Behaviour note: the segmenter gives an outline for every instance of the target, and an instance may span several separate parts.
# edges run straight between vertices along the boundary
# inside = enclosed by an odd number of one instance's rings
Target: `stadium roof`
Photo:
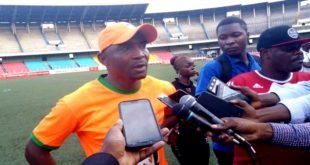
[[[148,3],[144,0],[129,0],[131,1],[125,0],[80,0],[0,0],[0,5],[13,5],[36,6],[96,6],[111,5],[115,5],[134,4],[143,4]]]
[[[193,0],[136,0],[86,0],[88,1],[82,0],[0,0],[0,5],[14,5],[37,6],[96,6],[128,4],[145,4],[145,3],[149,4],[148,9],[147,7],[146,13],[159,13],[166,12],[183,11],[190,10],[205,9],[222,7],[240,5],[245,5],[261,3],[270,3],[277,2],[285,0],[237,0],[239,1],[233,0]]]
[[[124,19],[140,18],[144,14],[148,4],[131,4],[127,5],[107,5],[99,6],[95,5],[93,6],[89,5],[85,6],[50,6],[28,5],[30,6],[22,5],[0,5],[0,22],[5,23],[14,22],[19,23],[25,22],[29,23],[34,22],[65,22],[98,21],[110,21]]]
[[[155,13],[175,12],[180,11],[199,10],[204,9],[208,9],[224,7],[233,6],[242,6],[255,4],[264,3],[271,3],[284,1],[286,0],[237,0],[239,1],[233,0],[195,0],[197,1],[189,0],[160,0],[152,1],[150,0],[149,5],[146,11],[146,14]],[[160,2],[162,2],[161,5],[160,4],[159,6]],[[289,0],[292,1],[294,0]],[[162,4],[164,3],[165,5]]]
[[[270,3],[283,1],[285,0],[241,0],[237,1],[233,0],[199,0],[194,1],[186,0],[132,0],[87,0],[89,1],[81,0],[4,0],[0,0],[0,22],[14,22],[18,23],[20,22],[24,23],[39,22],[78,22],[105,21],[137,19],[141,18],[145,14],[149,14],[179,12],[198,10],[231,6],[240,6],[261,3]]]

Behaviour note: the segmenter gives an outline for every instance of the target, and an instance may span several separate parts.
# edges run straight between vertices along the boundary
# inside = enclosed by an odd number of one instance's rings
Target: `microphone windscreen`
[[[175,104],[172,108],[173,114],[177,116],[178,115],[180,110],[181,110],[183,105],[179,103]]]
[[[192,107],[192,106],[196,101],[194,97],[190,95],[185,95],[180,98],[180,103],[183,104],[184,104],[188,107]]]

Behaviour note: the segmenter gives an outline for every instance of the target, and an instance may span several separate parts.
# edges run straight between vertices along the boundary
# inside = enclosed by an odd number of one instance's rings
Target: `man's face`
[[[218,36],[218,41],[219,45],[223,52],[229,54],[227,55],[236,56],[240,55],[244,52],[245,52],[248,39],[247,32],[243,29],[239,23],[231,23],[233,24],[224,25],[219,27],[218,30],[217,34]]]
[[[133,38],[126,42],[122,44],[118,45],[113,45],[106,49],[105,52],[104,63],[106,66],[110,75],[116,76],[121,80],[139,80],[145,78],[147,74],[148,62],[149,57],[149,53],[146,48],[146,42],[142,34],[138,33],[133,37]]]
[[[292,44],[290,45],[285,46],[270,48],[269,50],[271,55],[270,57],[272,65],[272,67],[275,67],[277,71],[284,72],[295,72],[300,70],[302,66],[303,58],[303,54],[300,50],[301,46],[300,44]]]

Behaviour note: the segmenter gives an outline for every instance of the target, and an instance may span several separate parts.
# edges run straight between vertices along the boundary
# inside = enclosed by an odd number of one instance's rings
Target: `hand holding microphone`
[[[223,122],[222,120],[217,117],[201,105],[199,104],[193,96],[189,95],[185,95],[181,97],[179,102],[187,107],[194,112],[200,115],[206,119],[213,124],[222,124]]]
[[[224,122],[208,110],[198,103],[194,97],[190,95],[185,95],[180,98],[180,103],[185,105],[188,108],[193,111],[191,116],[190,114],[189,116],[196,119],[196,118],[198,118],[193,116],[197,116],[199,117],[203,120],[207,120],[208,125],[209,129],[211,127],[210,123],[213,124],[224,124]],[[225,130],[228,135],[233,136],[233,141],[237,144],[248,148],[254,155],[256,152],[249,142],[244,139],[243,137],[236,133],[231,129],[229,129],[229,128]],[[203,117],[201,117],[197,115],[201,115]]]

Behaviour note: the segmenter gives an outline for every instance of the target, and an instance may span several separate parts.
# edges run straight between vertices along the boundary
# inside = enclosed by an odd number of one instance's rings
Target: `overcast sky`
[[[5,5],[43,5],[101,5],[124,4],[145,3],[149,3],[148,9],[147,9],[146,13],[166,12],[173,11],[180,11],[197,9],[210,8],[243,4],[243,5],[257,3],[265,2],[284,1],[282,0],[0,0],[0,4]]]

